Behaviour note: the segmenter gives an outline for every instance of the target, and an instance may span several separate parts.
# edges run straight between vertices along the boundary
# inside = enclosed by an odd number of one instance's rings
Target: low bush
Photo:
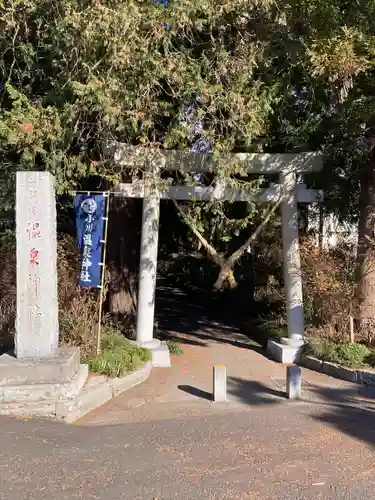
[[[349,338],[349,318],[353,295],[354,273],[355,265],[354,254],[343,247],[329,250],[320,249],[307,240],[302,242],[301,251],[305,321],[308,328],[308,334],[325,338],[334,342],[347,342]]]
[[[139,347],[131,343],[117,331],[110,328],[104,328],[100,354],[96,355],[88,355],[84,361],[88,364],[90,371],[107,375],[110,377],[121,377],[140,368],[147,362],[151,361],[152,355],[150,350]]]
[[[169,350],[170,354],[172,355],[179,356],[183,354],[184,352],[180,345],[180,344],[173,340],[168,340],[167,343]]]
[[[60,339],[63,344],[72,345],[80,347],[82,356],[85,357],[95,352],[96,348],[96,339],[98,323],[98,295],[97,291],[84,288],[77,288],[77,280],[79,265],[79,253],[75,239],[67,235],[61,235],[58,240],[58,257],[57,261],[58,273],[59,322],[60,330]]]
[[[375,352],[364,344],[360,343],[335,343],[323,338],[316,338],[310,340],[305,349],[305,353],[309,354],[323,361],[327,361],[350,367],[357,368],[365,366],[375,366]]]
[[[16,264],[15,245],[14,238],[5,238],[3,234],[0,238],[0,353],[13,349],[13,341],[15,328],[16,310]]]
[[[270,318],[261,318],[252,322],[253,325],[257,327],[260,331],[266,332],[268,338],[275,340],[279,340],[283,337],[287,337],[288,335],[286,322],[282,316],[278,317]]]
[[[355,256],[352,250],[344,246],[340,246],[334,249],[321,249],[306,235],[301,240],[300,246],[303,287],[303,301],[307,336],[316,336],[325,338],[333,342],[343,343],[349,341],[349,317],[352,306],[354,280]],[[283,287],[283,281],[282,262],[283,258],[281,240],[275,232],[271,232],[265,240],[262,239],[254,244],[254,272],[256,287],[255,297],[258,302],[268,304],[267,320],[262,321],[262,329],[269,329],[269,337],[276,338],[286,333],[285,297]],[[361,334],[358,339],[365,339]]]
[[[98,301],[90,291],[83,290],[75,297],[73,297],[69,303],[60,304],[59,314],[60,336],[61,342],[66,345],[72,345],[80,347],[82,356],[85,356],[95,351],[96,347],[96,342],[98,323]]]

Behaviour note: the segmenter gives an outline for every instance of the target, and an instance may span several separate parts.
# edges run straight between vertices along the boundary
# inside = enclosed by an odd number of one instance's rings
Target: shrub
[[[1,237],[0,240],[0,353],[9,350],[13,349],[13,342],[15,326],[16,310],[16,260],[14,239]]]
[[[355,261],[355,256],[352,251],[343,246],[333,249],[319,249],[308,236],[302,239],[300,244],[305,322],[308,335],[323,337],[336,342],[343,342],[349,340],[349,315],[351,311],[353,292]],[[268,328],[273,337],[278,334],[286,324],[282,264],[283,256],[280,236],[271,228],[260,240],[254,243],[253,253],[254,257],[255,299],[269,305],[267,313],[269,321],[263,323],[263,328]]]
[[[354,271],[355,266],[354,254],[343,248],[339,248],[327,250],[318,248],[307,239],[301,243],[301,261],[303,276],[303,285],[305,320],[308,327],[308,333],[334,341],[339,342],[347,341],[349,337],[349,317],[353,295]]]
[[[151,361],[152,355],[150,350],[139,347],[131,343],[123,336],[113,329],[107,328],[103,330],[102,350],[99,355],[88,356],[84,361],[88,363],[90,371],[107,375],[110,377],[121,377],[141,367],[147,362]]]
[[[14,330],[15,322],[15,311],[16,309],[14,301],[10,302],[12,303],[0,301],[0,355],[5,352],[11,350],[13,347]]]
[[[68,345],[73,345],[79,347],[83,356],[95,351],[96,347],[96,340],[98,324],[98,303],[95,297],[93,297],[90,291],[82,291],[68,303],[60,304],[59,316],[60,332],[60,338],[62,343]]]
[[[305,353],[310,354],[323,361],[327,361],[350,367],[360,367],[366,365],[373,365],[374,356],[374,352],[364,344],[358,343],[348,344],[350,343],[335,343],[323,338],[315,338],[310,340],[305,349]]]
[[[367,361],[372,352],[366,345],[358,343],[351,344],[344,344],[337,346],[336,350],[338,358],[339,358],[342,364],[349,366],[360,366],[367,363]]]
[[[79,265],[79,254],[75,238],[65,234],[59,236],[58,243],[58,257],[57,261],[58,275],[59,316],[60,332],[60,339],[63,344],[72,345],[80,347],[83,358],[84,357],[95,352],[96,348],[96,338],[98,323],[98,293],[93,290],[77,287],[77,280]]]
[[[324,361],[338,362],[336,354],[335,344],[326,339],[322,338],[312,338],[305,347],[305,351],[307,354],[311,354],[315,357]]]

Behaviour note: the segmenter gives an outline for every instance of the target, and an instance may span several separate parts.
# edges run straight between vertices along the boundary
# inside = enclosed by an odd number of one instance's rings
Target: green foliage
[[[167,9],[151,1],[119,0],[59,0],[12,0],[0,3],[0,67],[4,84],[0,92],[1,208],[10,208],[13,202],[15,169],[47,168],[56,175],[58,193],[69,192],[78,187],[88,175],[96,174],[115,183],[122,173],[102,154],[102,145],[113,139],[136,145],[153,145],[171,149],[190,149],[193,131],[184,118],[184,104],[194,101],[196,118],[203,124],[202,135],[211,141],[215,156],[228,151],[277,152],[307,149],[323,149],[327,156],[326,171],[313,181],[327,190],[329,203],[344,216],[355,216],[358,208],[358,178],[368,164],[372,150],[373,118],[375,110],[373,72],[375,48],[375,9],[373,1],[349,2],[302,0],[295,2],[264,0],[206,0],[171,1]],[[229,244],[249,228],[258,212],[250,205],[246,213],[233,215],[222,204],[205,204],[190,210],[190,215],[208,239],[226,252]],[[237,167],[221,162],[218,175],[234,182],[250,182]],[[252,190],[258,181],[248,183]]]
[[[357,220],[360,202],[360,181],[373,166],[374,106],[374,90],[375,6],[373,1],[350,2],[344,5],[337,0],[322,2],[307,0],[295,4],[299,14],[296,19],[307,45],[303,64],[294,64],[291,70],[290,86],[274,117],[275,148],[320,149],[324,154],[324,168],[322,172],[309,178],[309,182],[325,190],[325,204],[327,209],[335,211],[342,219]]]
[[[372,352],[366,345],[362,344],[352,343],[354,344],[342,344],[337,347],[337,354],[338,358],[342,360],[343,364],[350,366],[357,366],[364,363],[369,356],[370,356]]]
[[[179,123],[182,103],[194,97],[199,104],[197,112],[206,121],[205,135],[214,139],[219,151],[231,149],[238,142],[250,146],[255,138],[264,132],[277,84],[264,84],[261,78],[251,76],[258,70],[264,51],[261,41],[254,38],[247,28],[249,13],[272,22],[271,1],[256,1],[224,2],[218,10],[215,1],[205,0],[197,7],[196,1],[173,2],[168,10],[160,8],[153,3],[116,0],[79,2],[70,0],[61,0],[58,4],[45,0],[12,1],[0,4],[3,36],[0,44],[2,57],[0,61],[6,85],[1,95],[0,137],[4,151],[24,168],[29,168],[36,163],[55,171],[62,191],[71,188],[79,177],[88,173],[87,166],[91,160],[97,161],[100,154],[100,140],[115,136],[123,141],[145,144],[151,141],[170,147],[188,147],[188,132]],[[108,174],[105,165],[99,164],[100,175]],[[163,29],[167,21],[169,29]]]
[[[138,369],[151,360],[152,355],[150,350],[133,345],[123,336],[118,331],[111,329],[103,329],[102,349],[99,355],[95,355],[87,356],[84,361],[88,363],[90,371],[107,375],[110,377],[121,377]]]
[[[183,354],[184,352],[180,345],[180,344],[175,341],[171,340],[168,340],[167,343],[169,350],[171,355],[179,356]]]
[[[277,341],[284,337],[288,337],[287,331],[287,327],[284,318],[280,317],[281,318],[260,318],[250,323],[249,327],[255,326],[259,333],[262,333],[262,336],[266,339],[273,339]],[[265,340],[264,344],[267,344],[267,340]]]
[[[7,229],[9,230],[5,230],[1,231],[0,236],[0,247],[1,251],[3,251],[7,249],[12,250],[16,249],[15,248],[15,233],[13,230]]]
[[[90,175],[97,175],[111,182],[117,182],[122,174],[102,153],[102,146],[113,139],[136,145],[153,145],[166,148],[187,149],[191,148],[192,132],[188,124],[184,123],[184,104],[194,102],[197,116],[203,125],[202,135],[211,140],[215,156],[227,151],[263,151],[267,144],[269,118],[283,93],[281,82],[290,69],[273,64],[281,54],[273,51],[276,43],[285,58],[291,47],[278,42],[288,37],[271,0],[246,0],[217,2],[213,0],[171,2],[167,10],[151,1],[97,0],[61,0],[57,3],[46,0],[12,0],[0,3],[0,67],[5,85],[0,92],[0,150],[3,166],[1,184],[2,192],[1,205],[9,209],[13,203],[15,169],[49,169],[56,176],[58,193],[72,192]],[[226,208],[210,205],[203,208],[208,217],[203,220],[195,206],[191,216],[224,245],[246,228],[255,212],[253,208],[243,217],[229,217]],[[219,175],[228,178],[232,173],[241,174],[237,167],[222,163]]]
[[[306,352],[322,360],[336,363],[344,366],[353,367],[360,367],[368,365],[373,365],[374,351],[364,344],[358,343],[339,343],[339,344],[331,342],[325,339],[318,338],[310,339],[306,351]]]
[[[309,340],[308,344],[305,345],[305,352],[325,361],[338,362],[338,359],[336,353],[336,344],[326,339],[317,337]]]
[[[58,193],[67,193],[79,187],[92,174],[113,183],[125,176],[103,153],[103,145],[114,139],[131,144],[186,150],[191,149],[193,132],[184,119],[184,104],[194,102],[196,115],[202,124],[201,134],[211,141],[216,158],[226,152],[271,152],[323,150],[325,161],[323,173],[308,178],[308,182],[325,189],[325,204],[345,218],[357,219],[359,209],[359,183],[373,166],[373,150],[375,131],[374,67],[375,57],[375,3],[371,0],[344,3],[340,0],[298,0],[294,2],[266,0],[171,0],[167,9],[152,1],[122,0],[10,0],[0,2],[0,68],[3,85],[0,90],[0,212],[12,216],[16,169],[48,169],[56,176]],[[249,204],[232,209],[229,204],[211,203],[200,205],[191,202],[186,209],[194,224],[220,253],[227,254],[242,243],[264,212]],[[252,190],[264,181],[247,177],[235,166],[219,160],[218,176],[235,186],[242,185]]]

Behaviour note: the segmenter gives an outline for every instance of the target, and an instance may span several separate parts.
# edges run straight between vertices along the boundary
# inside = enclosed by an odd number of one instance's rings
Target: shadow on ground
[[[197,345],[204,346],[210,341],[231,344],[241,348],[254,350],[265,355],[265,350],[257,343],[240,331],[239,326],[244,319],[234,308],[224,308],[218,305],[214,298],[211,304],[201,304],[197,303],[185,293],[179,289],[169,285],[165,279],[161,278],[158,284],[156,298],[156,320],[159,337],[166,340],[175,340],[183,344]]]
[[[360,385],[354,385],[349,389],[324,388],[320,387],[312,387],[311,390],[315,397],[322,400],[324,404],[311,418],[337,429],[343,433],[365,442],[371,446],[375,446],[375,428],[374,424],[375,416],[375,388],[370,386]]]
[[[375,447],[375,387],[352,384],[350,388],[336,388],[316,386],[311,386],[303,391],[301,402],[307,403],[310,410],[309,414],[310,418],[325,424],[345,434],[360,440]],[[272,389],[258,381],[249,381],[233,378],[228,378],[228,395],[236,398],[249,405],[276,405],[284,402],[289,405],[291,413],[297,410],[293,402],[286,400],[285,392]]]
[[[375,388],[368,386],[359,386],[353,384],[351,388],[342,389],[312,386],[305,390],[301,402],[305,404],[302,411],[308,414],[309,418],[322,423],[345,434],[375,447]],[[297,407],[293,401],[288,401],[284,391],[274,389],[258,381],[245,380],[234,377],[228,377],[227,384],[228,400],[236,400],[251,406],[267,407],[271,405],[277,409],[281,404],[291,412],[301,411],[301,407]],[[195,387],[187,386],[179,386],[179,389],[192,395],[207,400],[212,400],[212,394]]]
[[[179,384],[178,389],[188,394],[192,395],[201,399],[212,401],[212,394],[206,391],[204,391],[198,388],[188,385],[180,385]]]
[[[285,393],[281,391],[273,389],[257,381],[245,380],[234,377],[227,377],[227,390],[228,402],[235,399],[249,405],[255,405],[274,404],[285,400]],[[199,398],[211,401],[213,400],[213,394],[211,393],[189,385],[179,385],[178,388],[184,392]]]
[[[235,377],[228,377],[227,382],[227,393],[229,398],[234,398],[246,404],[252,405],[275,404],[285,400],[285,394],[283,391],[274,389],[258,381],[250,380],[245,380]]]
[[[219,307],[213,302],[212,306],[197,304],[185,293],[170,285],[164,280],[160,279],[156,299],[156,315],[159,332],[164,338],[176,340],[182,344],[205,345],[210,341],[221,342],[235,345],[240,348],[251,349],[265,355],[265,350],[256,342],[250,338],[250,334],[241,330],[241,324],[244,318],[232,307],[230,310]],[[346,388],[340,388],[316,386],[310,384],[308,388],[304,388],[302,402],[306,403],[301,411],[308,412],[309,418],[314,419],[372,446],[375,446],[375,388],[353,384]],[[283,407],[294,413],[297,407],[294,403],[286,399],[284,391],[275,389],[258,381],[244,380],[230,376],[227,381],[228,397],[237,400],[250,406]],[[196,397],[212,401],[212,394],[193,386],[179,386],[179,389]]]

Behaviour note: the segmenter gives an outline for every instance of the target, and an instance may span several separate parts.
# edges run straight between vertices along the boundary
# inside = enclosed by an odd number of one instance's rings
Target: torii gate
[[[315,190],[309,190],[303,184],[297,183],[297,173],[318,171],[323,167],[320,153],[253,154],[247,153],[232,154],[221,156],[218,161],[213,155],[172,150],[149,149],[114,143],[105,148],[117,165],[132,167],[147,164],[148,171],[143,181],[116,185],[115,190],[119,195],[135,198],[143,198],[142,234],[141,239],[136,340],[138,344],[153,349],[158,349],[161,342],[153,337],[159,225],[160,199],[189,200],[252,201],[261,202],[278,202],[281,196],[282,237],[284,260],[284,277],[288,330],[288,339],[282,339],[282,344],[269,342],[268,351],[281,362],[294,362],[303,343],[304,331],[303,298],[299,243],[297,203],[312,203],[320,199],[321,193]],[[249,173],[264,174],[279,174],[279,183],[268,188],[260,189],[250,194],[245,190],[228,188],[221,181],[214,187],[188,186],[174,185],[163,189],[159,175],[162,170],[173,171],[182,170],[192,172],[217,172],[218,163],[225,164],[229,162],[234,163]]]

